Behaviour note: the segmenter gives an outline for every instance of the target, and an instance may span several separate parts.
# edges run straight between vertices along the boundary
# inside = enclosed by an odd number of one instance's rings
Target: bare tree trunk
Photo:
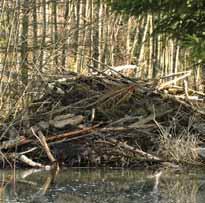
[[[201,71],[202,69],[202,75],[201,80],[202,78],[201,82],[202,86],[202,90],[205,94],[205,64],[202,64]]]
[[[126,40],[126,64],[130,64],[130,59],[131,61],[130,54],[131,47],[130,44],[131,46],[131,41],[130,36],[132,25],[132,19],[133,18],[129,17],[127,25],[127,29]]]
[[[104,37],[103,32],[104,32],[103,19],[103,2],[102,4],[100,0],[99,3],[99,17],[98,26],[99,32],[98,30],[99,34],[99,40],[98,44],[99,48],[98,47],[99,52],[99,56],[98,59],[100,63],[101,61],[102,63],[103,51],[103,35]],[[101,69],[103,69],[103,65],[101,65],[101,63],[99,65],[100,70]]]
[[[164,62],[165,60],[164,64],[165,62],[165,69],[166,69],[165,73],[166,75],[170,73],[169,60],[169,46],[170,48],[169,44],[169,40],[167,40],[165,47],[165,57]]]
[[[178,67],[179,57],[178,59],[179,55],[179,46],[177,41],[176,40],[173,50],[173,62],[172,73],[177,73],[178,71]],[[172,78],[175,79],[175,77]],[[176,86],[176,83],[175,84]]]
[[[76,59],[77,72],[81,73],[80,72],[82,71],[84,58],[83,54],[83,50],[85,50],[85,42],[86,34],[85,36],[86,29],[85,24],[86,26],[85,22],[86,16],[86,0],[81,0],[81,2],[79,10],[79,16],[80,14],[79,20],[80,18],[79,25],[79,31],[78,35],[79,33],[78,42],[78,51]]]
[[[57,54],[58,50],[58,30],[57,15],[57,2],[55,1],[53,1],[52,6],[52,10],[53,24],[54,28],[53,39],[54,52],[52,53],[56,56],[54,56],[54,62],[56,68],[58,65],[58,52]]]
[[[22,24],[21,41],[21,79],[23,84],[27,85],[28,81],[28,35],[29,17],[28,15],[29,11],[29,2],[28,0],[24,0],[23,5],[23,11]]]
[[[115,57],[116,59],[115,55],[116,53],[115,49],[117,42],[118,37],[119,35],[120,25],[122,22],[122,15],[118,16],[113,16],[113,22],[114,20],[113,24],[109,25],[109,30],[110,40],[109,38],[110,44],[110,64],[111,66],[115,66],[116,65],[115,62]]]
[[[135,29],[135,35],[132,45],[130,52],[130,63],[134,63],[133,62],[137,63],[136,58],[136,52],[135,54],[136,50],[137,44],[139,41],[139,25],[141,24],[140,22],[142,21],[142,17],[140,16],[136,19],[134,19],[138,22],[136,22],[133,28]]]
[[[101,62],[104,64],[109,64],[108,58],[109,56],[108,46],[109,34],[109,22],[108,24],[109,16],[109,12],[110,14],[108,6],[105,4],[104,4],[103,21],[103,25],[102,23],[103,28],[103,32],[101,34],[103,35],[102,39],[103,37],[102,49],[101,58]]]
[[[173,72],[173,68],[174,54],[174,44],[172,39],[170,39],[169,42],[169,73],[173,73],[172,70]]]
[[[69,13],[70,0],[67,0],[66,3],[65,7],[64,20],[63,31],[64,33],[62,34],[63,38],[62,40],[63,44],[62,49],[62,60],[61,64],[64,69],[65,69],[66,65],[66,60],[67,44],[66,30]]]
[[[152,61],[153,51],[153,41],[152,37],[153,31],[153,24],[152,15],[150,15],[149,28],[149,44],[148,42],[149,46],[149,53],[148,62],[147,66],[146,77],[150,79],[152,76],[152,70],[153,72],[152,68],[152,64],[153,60]]]
[[[157,33],[153,33],[153,41],[152,45],[153,43],[152,59],[153,68],[151,69],[153,69],[152,72],[152,78],[156,78],[159,72],[159,63],[158,59],[159,51],[159,35]],[[155,20],[156,16],[153,15],[152,19],[153,21],[153,31],[155,28]]]
[[[199,83],[200,75],[200,66],[198,65],[197,64],[194,68],[194,72],[193,70],[194,74],[194,87],[193,88],[198,91],[199,89],[200,91],[200,81]]]
[[[37,19],[37,15],[36,4],[36,0],[33,0],[33,64],[36,65],[37,63],[37,57],[38,41],[38,34]]]
[[[100,5],[100,0],[95,0],[93,4],[94,5],[93,10],[93,17],[92,17],[94,21],[93,26],[93,33],[92,37],[93,47],[93,51],[92,58],[94,59],[93,64],[95,68],[98,68],[99,62],[98,64],[99,58],[99,21],[100,15],[99,17]]]
[[[39,59],[39,70],[42,70],[43,69],[44,57],[44,50],[45,46],[46,34],[47,25],[46,24],[47,20],[46,15],[46,0],[42,0],[42,14],[43,12],[42,16],[43,14],[42,21],[43,21],[42,24],[43,22],[42,32],[41,47]]]
[[[149,15],[147,15],[144,17],[144,21],[143,26],[141,31],[142,35],[140,44],[138,54],[137,65],[139,65],[139,67],[141,63],[143,58],[144,52],[145,43],[148,30],[149,20]]]
[[[80,60],[79,64],[80,70],[84,70],[83,69],[85,66],[85,62],[86,46],[86,33],[88,29],[87,30],[86,24],[86,20],[85,20],[87,16],[87,12],[88,8],[87,0],[83,0],[82,5],[82,45],[80,53]]]
[[[90,59],[89,64],[93,65],[93,61],[91,60],[92,56],[93,48],[93,39],[92,34],[93,36],[93,30],[91,25],[93,25],[93,14],[92,16],[93,10],[93,0],[89,0],[89,19],[90,23],[89,32],[89,41],[88,39],[89,43],[89,57]]]
[[[74,45],[75,51],[74,50],[75,57],[75,61],[77,73],[78,72],[80,71],[77,63],[78,56],[79,46],[79,40],[80,24],[80,8],[81,0],[76,0],[76,5],[75,20],[75,24],[76,22],[75,27],[76,25],[75,30],[76,30],[75,33],[74,39],[75,47]]]

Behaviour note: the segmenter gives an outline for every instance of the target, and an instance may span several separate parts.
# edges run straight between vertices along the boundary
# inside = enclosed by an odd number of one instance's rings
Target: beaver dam
[[[72,74],[68,74],[61,78],[56,78],[49,82],[44,88],[44,94],[39,100],[34,100],[28,109],[25,109],[18,113],[14,120],[11,115],[10,120],[1,125],[1,167],[11,167],[26,167],[49,168],[56,165],[73,166],[106,167],[104,166],[117,167],[140,167],[157,165],[172,166],[191,164],[192,165],[202,165],[205,161],[205,144],[204,140],[205,132],[205,94],[188,88],[186,80],[189,74],[183,73],[174,76],[174,82],[172,76],[163,80],[150,80],[144,81],[126,77],[120,74],[113,76],[104,74],[100,76],[84,76]],[[173,85],[177,81],[182,82],[182,87]]]

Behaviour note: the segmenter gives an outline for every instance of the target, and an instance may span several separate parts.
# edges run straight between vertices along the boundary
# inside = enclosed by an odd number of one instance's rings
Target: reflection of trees
[[[0,175],[1,180],[0,197],[7,202],[12,202],[15,200],[19,202],[35,202],[42,203],[40,202],[78,203],[82,203],[86,202],[91,203],[110,203],[114,202],[123,203],[132,203],[136,202],[143,203],[169,203],[173,202],[182,203],[200,203],[204,202],[205,196],[204,189],[205,191],[205,186],[201,178],[196,178],[195,176],[183,175],[182,174],[178,175],[169,174],[165,172],[160,176],[150,176],[144,172],[134,171],[120,171],[88,170],[84,169],[82,170],[70,170],[62,171],[58,174],[44,171],[39,171],[31,170],[17,173],[15,183],[13,175]]]
[[[67,197],[71,196],[77,198],[81,197],[84,198],[85,202],[96,202],[108,203],[115,202],[124,203],[128,202],[130,203],[134,202],[147,203],[169,203],[173,202],[182,203],[200,203],[204,202],[205,196],[204,192],[205,188],[203,181],[195,176],[185,175],[180,174],[176,175],[172,173],[167,174],[163,174],[158,181],[155,177],[148,178],[144,176],[141,178],[137,176],[134,179],[134,175],[131,175],[133,179],[132,179],[124,175],[124,182],[122,177],[116,178],[116,177],[104,179],[104,181],[99,182],[98,179],[88,182],[80,182],[78,183],[74,182],[68,185],[74,187],[76,191],[67,190]],[[79,201],[75,200],[72,202],[81,202]],[[63,199],[66,200],[66,194]],[[101,177],[105,178],[106,174]]]
[[[182,174],[177,176],[177,175],[172,178],[170,178],[171,176],[163,180],[160,185],[161,191],[162,199],[167,199],[167,203],[171,200],[170,202],[189,203],[200,203],[204,202],[205,196],[204,192],[205,188],[204,182],[203,184],[201,181],[201,180],[193,176],[187,175],[182,175]],[[199,190],[200,186],[203,191],[202,193],[202,190],[199,194]],[[200,202],[199,200],[199,196],[201,199],[201,194],[203,197]]]
[[[139,201],[141,203],[147,202],[152,199],[153,199],[152,194],[153,189],[154,185],[153,179],[147,180],[146,179],[143,173],[138,173],[132,172],[130,173],[117,171],[117,172],[113,171],[107,172],[91,171],[91,172],[87,171],[79,174],[75,173],[68,173],[69,175],[66,179],[64,175],[64,180],[60,177],[61,175],[59,173],[58,180],[55,185],[55,187],[60,188],[64,185],[65,186],[62,182],[66,182],[66,191],[59,195],[58,196],[55,202],[73,202],[78,203],[85,202],[94,203],[103,202],[101,203],[114,202],[124,203],[128,202],[130,203]]]
[[[1,175],[1,185],[0,192],[1,202],[8,202],[12,201],[23,202],[21,201],[28,202],[47,202],[47,199],[45,195],[49,187],[54,181],[57,174],[55,171],[50,171],[47,175],[44,182],[39,186],[40,185],[36,182],[31,180],[26,179],[36,173],[40,173],[42,171],[40,170],[31,169],[26,171],[21,171],[16,174],[12,173],[8,173],[8,171],[2,172]]]

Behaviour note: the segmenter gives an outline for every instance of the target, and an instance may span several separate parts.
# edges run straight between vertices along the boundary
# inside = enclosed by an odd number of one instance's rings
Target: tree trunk
[[[36,4],[36,0],[33,0],[33,62],[34,66],[37,65],[37,54],[38,52],[37,53],[38,47],[38,34],[37,19],[37,15]]]
[[[94,5],[93,10],[93,33],[92,38],[93,48],[93,52],[92,56],[93,60],[93,64],[95,68],[98,68],[99,64],[98,62],[99,60],[99,23],[100,13],[99,15],[100,11],[100,0],[95,0],[93,4]]]
[[[140,66],[141,66],[142,61],[143,59],[145,44],[147,34],[148,30],[149,20],[149,15],[146,15],[144,18],[144,22],[142,27],[141,32],[142,35],[140,44],[138,54],[137,65]]]
[[[172,73],[175,73],[175,75],[178,71],[178,67],[179,57],[178,59],[179,55],[179,46],[177,40],[174,45],[173,52],[173,64]],[[173,81],[175,78],[176,77],[173,77]],[[176,83],[175,84],[176,86]]]
[[[28,15],[29,11],[29,0],[24,0],[23,5],[23,11],[22,24],[21,41],[21,79],[23,84],[26,85],[27,85],[28,81],[28,35],[29,17]]]
[[[46,45],[45,46],[46,34],[47,27],[46,22],[47,21],[46,14],[46,8],[47,10],[46,4],[46,0],[42,0],[42,12],[43,14],[42,19],[43,23],[42,21],[43,26],[41,30],[42,30],[41,48],[40,49],[39,64],[39,70],[42,70],[43,69],[44,61],[44,49]]]
[[[53,39],[54,53],[53,51],[54,57],[54,64],[55,66],[53,67],[58,67],[58,30],[57,15],[57,2],[55,1],[53,1],[52,6],[52,10],[53,24],[54,28]]]
[[[61,64],[64,69],[66,68],[66,59],[67,57],[66,58],[67,53],[66,55],[67,51],[67,40],[66,33],[66,29],[68,22],[67,23],[68,19],[68,18],[70,10],[69,8],[70,4],[70,0],[67,0],[66,3],[65,7],[64,20],[63,31],[62,38],[63,36],[62,43],[63,43],[62,48],[62,59]]]
[[[75,58],[75,63],[77,72],[79,72],[79,68],[77,63],[79,47],[79,40],[80,24],[80,8],[81,0],[76,0],[76,5],[75,20],[75,28],[76,32],[75,30],[74,41],[74,46],[75,52],[74,50]]]

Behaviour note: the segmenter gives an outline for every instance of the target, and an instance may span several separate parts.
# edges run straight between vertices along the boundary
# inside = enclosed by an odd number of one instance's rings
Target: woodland
[[[204,166],[205,157],[205,145],[204,141],[205,127],[205,2],[201,0],[90,0],[1,0],[0,5],[0,145],[1,167],[31,167],[51,169],[61,166],[77,166],[148,167],[152,166],[179,167],[186,165]]]

